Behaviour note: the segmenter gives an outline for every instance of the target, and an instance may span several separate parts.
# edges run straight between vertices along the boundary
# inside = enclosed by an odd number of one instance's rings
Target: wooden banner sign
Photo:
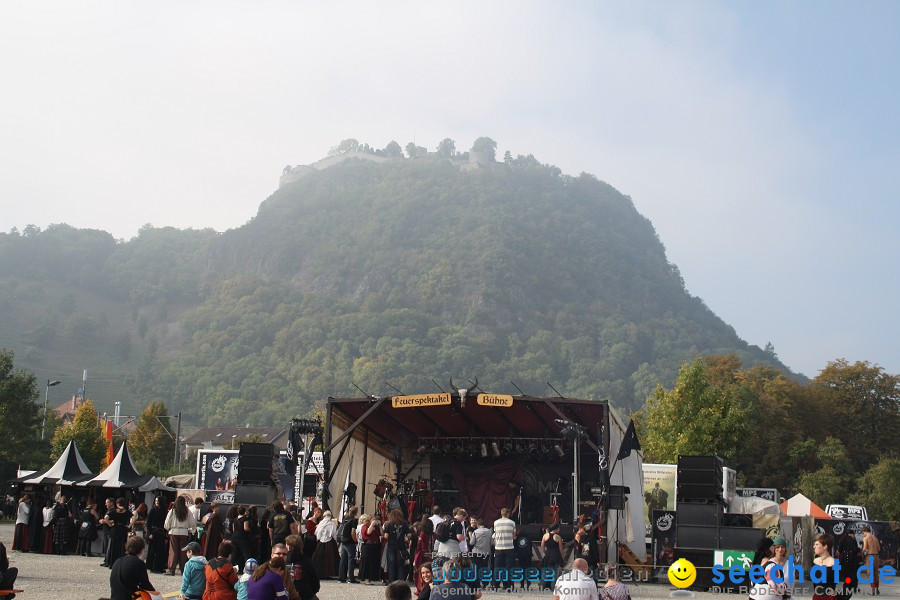
[[[477,404],[482,406],[505,407],[511,407],[513,404],[513,397],[509,395],[488,394],[482,393],[477,395]]]
[[[451,404],[451,394],[447,393],[441,393],[439,394],[411,395],[409,396],[393,396],[391,399],[393,408],[420,407],[438,406]]]

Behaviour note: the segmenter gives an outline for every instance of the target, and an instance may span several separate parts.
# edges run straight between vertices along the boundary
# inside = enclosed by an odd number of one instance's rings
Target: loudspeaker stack
[[[707,588],[711,586],[711,571],[715,549],[734,550],[746,550],[755,549],[759,541],[764,535],[764,530],[750,527],[726,526],[730,518],[738,515],[726,515],[723,494],[723,459],[717,456],[689,456],[679,455],[677,468],[676,541],[675,557],[690,560],[697,569],[697,578],[694,587]]]
[[[270,506],[275,498],[277,490],[273,482],[274,463],[277,458],[273,443],[260,443],[242,442],[240,446],[237,479],[237,484],[235,488],[235,504]]]

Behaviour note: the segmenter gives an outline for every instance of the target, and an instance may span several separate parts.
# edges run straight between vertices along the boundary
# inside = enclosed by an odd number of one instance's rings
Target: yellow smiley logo
[[[686,588],[693,584],[696,578],[696,570],[693,564],[688,560],[681,558],[674,562],[668,569],[668,577],[671,584],[678,588]]]

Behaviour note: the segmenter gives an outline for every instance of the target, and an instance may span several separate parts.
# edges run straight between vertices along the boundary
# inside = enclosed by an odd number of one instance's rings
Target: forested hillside
[[[223,232],[144,227],[133,240],[117,241],[103,231],[74,229],[65,225],[0,234],[0,345],[12,348],[21,366],[55,379],[63,369],[76,380],[87,367],[113,383],[109,399],[94,397],[100,409],[120,398],[132,412],[159,398],[203,423],[280,423],[321,406],[326,396],[356,394],[351,382],[376,395],[390,392],[386,381],[407,393],[435,390],[432,378],[445,387],[448,379],[477,378],[484,390],[517,393],[511,381],[528,394],[548,394],[547,381],[566,396],[606,398],[625,410],[640,407],[658,383],[673,384],[680,364],[699,354],[736,353],[746,366],[762,363],[785,369],[772,354],[746,344],[699,299],[689,295],[649,221],[638,213],[630,199],[591,175],[569,176],[528,156],[473,168],[449,157],[371,161],[350,159],[285,186],[262,203],[256,216],[240,228]]]

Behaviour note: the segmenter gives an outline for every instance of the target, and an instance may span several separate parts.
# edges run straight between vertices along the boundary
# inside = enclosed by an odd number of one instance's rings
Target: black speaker
[[[239,455],[242,461],[245,456],[264,456],[268,457],[270,461],[275,454],[274,445],[270,443],[246,442],[241,442],[239,449]]]
[[[724,526],[720,528],[720,540],[721,548],[737,550],[755,550],[759,542],[765,535],[765,531],[762,529],[743,527],[728,527]]]
[[[270,507],[274,501],[276,496],[276,487],[271,485],[239,484],[235,486],[234,504],[253,505]]]
[[[274,445],[270,443],[241,442],[240,446],[237,479],[238,484],[267,484],[272,480],[273,464],[275,458]]]
[[[625,510],[625,503],[627,499],[627,495],[630,491],[630,488],[626,486],[617,486],[613,485],[609,487],[608,494],[608,510]]]
[[[700,456],[686,455],[678,455],[677,470],[696,470],[717,471],[721,480],[724,463],[722,458],[715,455],[704,455]]]
[[[723,503],[721,485],[715,483],[693,484],[682,484],[680,479],[677,486],[676,494],[677,502],[682,503],[690,502],[693,503]]]
[[[688,548],[711,549],[719,548],[719,532],[717,526],[688,525],[684,525],[679,522],[677,525],[676,540],[679,547]]]
[[[267,469],[260,469],[246,468],[239,466],[237,478],[237,483],[256,484],[268,484],[272,479],[272,472],[271,468]]]
[[[676,507],[676,512],[678,523],[685,525],[693,525],[716,526],[723,524],[723,509],[720,504],[694,503],[677,502]]]
[[[247,468],[254,469],[272,469],[272,456],[241,455],[239,461],[239,469]]]
[[[699,550],[676,547],[674,551],[675,560],[683,558],[689,561],[693,564],[697,571],[695,582],[690,588],[706,590],[712,586],[712,569],[714,561],[714,557],[713,550]]]

